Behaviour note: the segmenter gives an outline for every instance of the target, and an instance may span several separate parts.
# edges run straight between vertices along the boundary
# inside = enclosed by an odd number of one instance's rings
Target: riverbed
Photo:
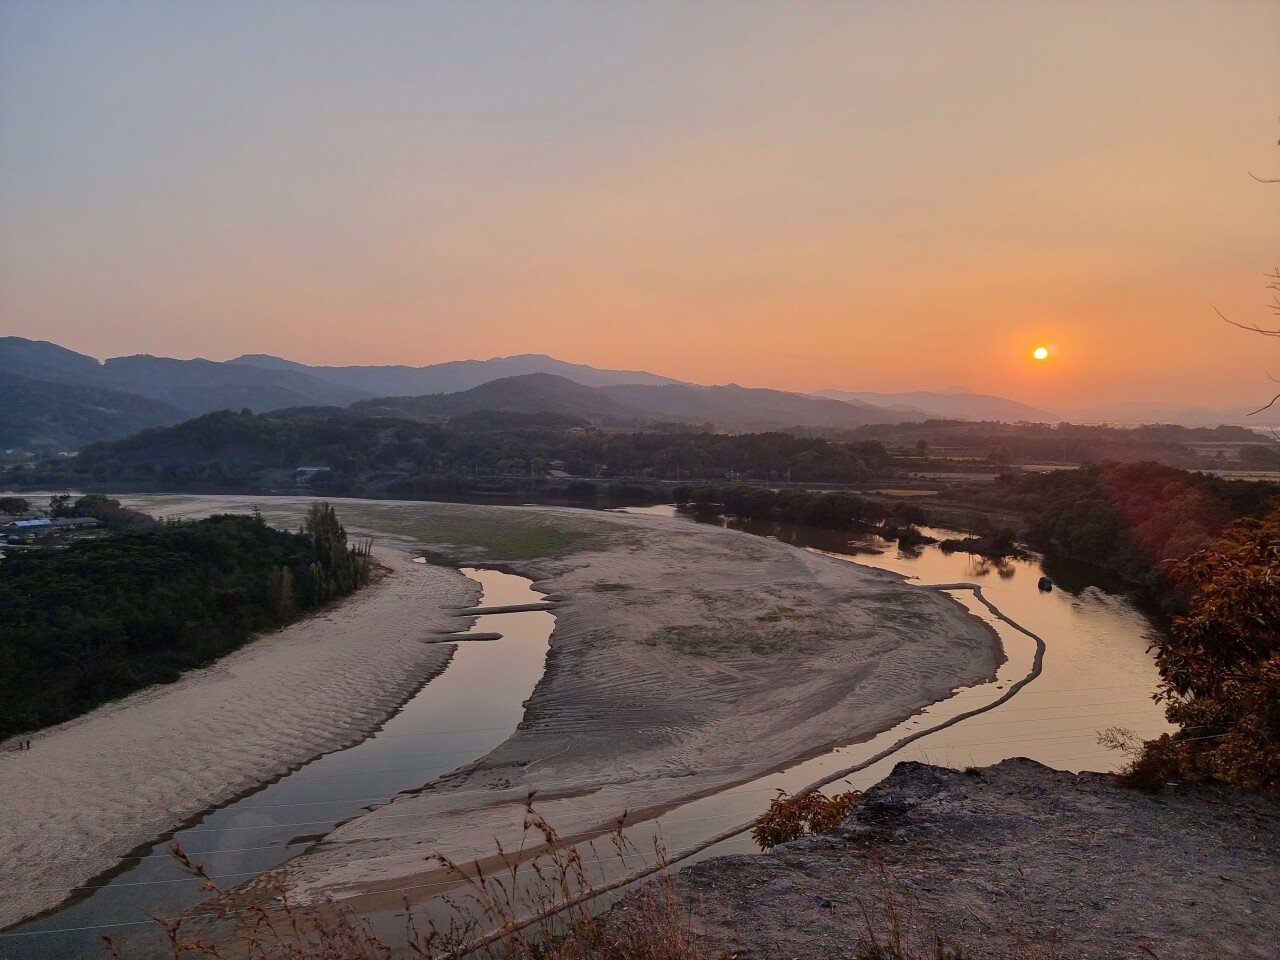
[[[1148,648],[1155,624],[1123,595],[1088,586],[1073,592],[1058,587],[1040,588],[1046,571],[1041,557],[990,560],[963,552],[946,553],[933,544],[904,550],[880,538],[769,523],[748,525],[748,532],[899,574],[924,585],[972,583],[1006,616],[1043,640],[1043,658],[1038,675],[1012,698],[984,712],[920,738],[834,784],[828,791],[866,788],[884,778],[898,761],[913,760],[958,768],[989,765],[1011,757],[1027,757],[1064,771],[1114,771],[1124,764],[1125,756],[1100,744],[1099,735],[1111,727],[1128,729],[1145,739],[1173,730],[1152,698],[1160,680]],[[994,681],[957,690],[955,695],[863,743],[845,745],[780,772],[682,807],[658,821],[660,836],[672,853],[754,816],[777,790],[792,792],[878,755],[904,738],[1002,698],[1006,690],[1033,669],[1037,644],[1033,638],[994,617],[969,591],[951,590],[953,596],[998,631],[1008,656]],[[691,860],[757,849],[748,836],[742,835],[699,851]],[[668,505],[628,510],[682,522],[696,520]],[[923,528],[922,532],[939,540],[965,535],[945,529]]]
[[[984,766],[1013,757],[1027,757],[1064,771],[1113,771],[1125,762],[1124,756],[1098,742],[1100,733],[1121,727],[1147,739],[1172,729],[1152,697],[1159,679],[1147,647],[1155,625],[1125,597],[1089,585],[1074,592],[1040,585],[1047,572],[1038,556],[993,561],[962,552],[947,553],[933,545],[904,550],[881,539],[778,524],[753,524],[744,534],[782,540],[797,547],[898,574],[925,585],[950,585],[946,592],[999,634],[1006,657],[993,681],[956,688],[952,696],[871,737],[833,747],[769,773],[677,806],[657,817],[628,827],[623,833],[632,852],[621,858],[610,842],[598,840],[586,854],[587,873],[602,888],[642,876],[659,861],[650,851],[660,847],[664,860],[677,866],[723,855],[758,851],[745,828],[779,792],[793,793],[815,783],[831,781],[824,791],[864,790],[887,776],[897,762],[912,760],[956,768]],[[452,912],[436,901],[447,885],[403,891],[423,913],[445,922]],[[622,511],[684,524],[696,519],[667,505]],[[383,909],[372,912],[379,932],[393,942],[400,934],[398,918]],[[960,535],[953,531],[929,528],[922,532],[940,540]]]
[[[739,707],[725,703],[703,748],[666,706],[654,715],[632,703],[637,690],[669,695],[689,677],[655,649],[621,670],[614,654],[594,661],[582,680],[596,680],[613,670],[576,718],[556,719],[566,708],[563,698],[539,710],[532,726],[524,706],[543,672],[551,616],[545,612],[482,617],[471,630],[478,634],[505,632],[507,640],[463,643],[443,676],[432,682],[369,741],[330,755],[184,828],[180,841],[216,876],[231,885],[311,848],[325,834],[324,857],[306,855],[296,863],[322,889],[336,876],[360,894],[348,901],[376,911],[378,901],[401,900],[401,887],[424,888],[419,877],[377,885],[367,879],[405,868],[404,847],[467,853],[496,834],[484,825],[506,794],[554,783],[567,789],[546,802],[554,815],[604,823],[641,796],[656,805],[628,834],[640,850],[657,834],[673,856],[754,818],[779,787],[791,792],[875,755],[954,716],[994,704],[1037,664],[1037,640],[995,617],[968,589],[951,591],[954,600],[992,626],[1006,653],[994,681],[945,687],[877,727],[873,701],[858,707],[832,699],[836,712],[815,714],[797,731],[762,727],[771,711],[790,709],[826,687],[756,685]],[[1149,699],[1157,676],[1145,650],[1150,623],[1121,597],[1092,590],[1040,592],[1038,560],[993,564],[929,547],[900,553],[894,546],[777,528],[757,532],[805,551],[757,551],[746,534],[710,529],[702,536],[671,508],[636,511],[647,521],[643,528],[622,527],[573,561],[531,564],[559,577],[556,589],[578,596],[575,619],[557,632],[561,646],[588,654],[599,646],[600,616],[627,614],[614,629],[670,619],[672,606],[697,601],[704,614],[723,616],[725,599],[748,577],[770,570],[795,578],[796,590],[821,570],[824,596],[873,589],[863,572],[868,566],[927,583],[972,583],[1017,623],[1044,640],[1040,674],[1007,703],[919,739],[832,787],[863,787],[882,777],[900,759],[978,765],[1021,754],[1067,769],[1112,769],[1121,759],[1097,745],[1097,732],[1112,725],[1157,733],[1165,722]],[[38,936],[0,938],[0,952],[11,956],[74,956],[105,929],[143,932],[147,906],[175,910],[193,884],[178,874],[161,842],[90,897],[13,933],[42,931]],[[422,524],[413,517],[430,516],[435,524],[454,523],[465,507],[347,501],[338,504],[345,517],[415,540]],[[424,797],[438,806],[406,804],[414,795],[331,834],[331,828],[400,792],[411,790],[486,754],[492,771],[455,780],[470,791]],[[486,575],[484,606],[537,600],[527,578],[470,569],[473,580]],[[513,623],[540,616],[548,626],[529,662],[510,656]],[[475,801],[478,792],[491,798],[469,812],[467,841],[455,844],[433,811]],[[502,515],[588,529],[587,510],[512,510]],[[682,661],[708,678],[706,691],[718,699],[725,663]],[[447,723],[414,717],[431,700],[473,720]],[[698,856],[753,848],[742,835],[700,851]],[[606,855],[592,872],[602,880],[626,872]],[[211,508],[198,498],[169,498],[195,515]],[[29,953],[35,940],[65,947]],[[792,558],[811,554],[820,564],[795,565]],[[636,710],[637,721],[618,718],[617,709]],[[930,649],[947,655],[945,634]],[[249,508],[234,497],[218,508]],[[756,591],[776,589],[765,575]]]

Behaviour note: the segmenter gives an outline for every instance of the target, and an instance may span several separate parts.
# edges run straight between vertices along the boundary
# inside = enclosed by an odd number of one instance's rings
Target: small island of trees
[[[16,552],[4,559],[0,588],[0,739],[72,718],[150,684],[173,682],[186,670],[209,663],[245,644],[256,634],[291,623],[317,607],[356,590],[371,579],[371,560],[347,544],[346,534],[332,506],[318,502],[312,506],[299,533],[273,529],[257,515],[218,515],[195,521],[170,521],[124,527],[110,536],[75,542],[65,549]],[[104,498],[96,504],[103,512],[120,509]]]

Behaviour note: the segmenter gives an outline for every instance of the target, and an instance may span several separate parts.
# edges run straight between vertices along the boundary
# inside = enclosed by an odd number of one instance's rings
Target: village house
[[[10,543],[19,543],[33,540],[39,537],[61,535],[73,532],[100,528],[101,524],[97,519],[86,517],[67,517],[65,518],[46,518],[18,519],[0,527],[0,537]]]

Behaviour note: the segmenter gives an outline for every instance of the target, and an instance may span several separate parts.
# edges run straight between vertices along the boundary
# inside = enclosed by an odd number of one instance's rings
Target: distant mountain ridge
[[[605,386],[621,384],[656,384],[679,383],[674,379],[642,371],[613,370],[572,363],[541,354],[528,354],[477,360],[457,360],[419,367],[396,365],[368,366],[310,366],[269,355],[256,354],[237,357],[227,363],[270,369],[298,371],[378,397],[418,396],[427,394],[460,392],[494,380],[537,373],[554,374],[587,386]]]
[[[462,391],[418,396],[390,397],[361,401],[352,406],[352,411],[363,416],[379,416],[420,420],[441,420],[482,411],[525,413],[547,413],[577,416],[589,420],[620,420],[634,416],[636,411],[602,393],[600,388],[583,385],[558,375],[546,373],[531,373],[518,376],[499,378]]]
[[[51,343],[9,336],[0,339],[0,372],[56,383],[114,389],[161,401],[191,415],[222,409],[250,408],[259,411],[302,405],[346,405],[371,394],[326,381],[296,369],[265,372],[258,368],[199,359],[183,360],[142,355],[113,358],[102,362]]]
[[[969,420],[996,420],[1006,422],[1026,421],[1051,423],[1062,419],[1045,410],[1002,397],[973,393],[957,386],[938,392],[920,391],[889,393],[843,391],[830,389],[815,391],[814,395],[848,402],[853,401],[871,404],[885,409],[903,412],[917,411],[935,418]]]
[[[718,430],[771,430],[800,427],[850,429],[876,422],[886,422],[886,413],[879,408],[767,389],[744,388],[736,385],[702,386],[681,383],[587,386],[554,374],[535,373],[498,379],[464,391],[413,397],[386,398],[357,402],[351,410],[367,416],[383,416],[424,420],[443,419],[485,410],[519,413],[549,413],[579,416],[593,422],[633,426],[656,422],[710,424]]]
[[[363,413],[419,419],[446,419],[490,412],[572,418],[628,426],[674,423],[710,424],[720,430],[738,431],[790,429],[842,430],[870,424],[939,419],[1057,422],[1168,422],[1198,425],[1237,423],[1258,426],[1280,423],[1280,408],[1254,418],[1237,411],[1158,404],[1115,404],[1097,409],[1052,412],[1002,397],[973,393],[962,388],[894,393],[824,390],[809,394],[735,385],[703,386],[644,371],[604,369],[536,354],[453,361],[429,365],[313,366],[265,354],[246,354],[227,362],[134,355],[100,361],[56,344],[11,336],[0,338],[0,377],[15,378],[0,404],[0,413],[8,417],[5,446],[71,449],[93,440],[118,438],[143,426],[161,425],[222,409],[262,412],[294,407],[347,407],[355,404]],[[62,391],[52,391],[37,384],[60,384]]]
[[[363,414],[439,420],[489,411],[524,414],[548,414],[632,426],[656,423],[709,423],[722,430],[849,429],[869,423],[921,418],[916,412],[887,411],[874,405],[738,385],[702,386],[643,371],[609,370],[535,354],[449,362],[424,366],[345,366],[315,367],[269,355],[244,355],[230,361],[188,360],[138,355],[99,360],[52,343],[10,337],[0,338],[0,374],[66,386],[58,416],[78,420],[91,415],[92,402],[75,414],[72,387],[115,390],[159,403],[160,422],[226,409],[262,412],[293,407],[356,405]],[[104,418],[96,440],[122,436],[125,421]],[[35,433],[11,441],[18,445],[35,441]],[[58,399],[45,392],[45,401]]]
[[[766,388],[747,388],[734,384],[719,386],[701,386],[686,384],[669,384],[661,386],[641,385],[624,385],[602,388],[606,394],[654,416],[664,416],[678,420],[699,420],[734,429],[775,429],[780,426],[800,426],[812,428],[852,428],[872,423],[893,422],[923,418],[917,416],[893,414],[869,404],[834,400]]]

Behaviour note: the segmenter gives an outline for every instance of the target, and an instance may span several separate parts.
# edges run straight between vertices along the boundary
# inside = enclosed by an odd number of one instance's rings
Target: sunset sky
[[[1236,404],[1269,397],[1268,371],[1280,377],[1280,349],[1218,321],[1214,307],[1241,321],[1270,322],[1263,274],[1280,262],[1280,189],[1249,178],[1280,176],[1280,2],[1252,2],[600,2],[147,2],[0,0],[0,333],[50,340],[100,357],[140,352],[219,359],[260,351],[318,363],[408,363],[535,352],[596,365],[646,369],[697,381],[800,389],[934,390],[957,384],[1045,405],[1086,405],[1125,398]]]

